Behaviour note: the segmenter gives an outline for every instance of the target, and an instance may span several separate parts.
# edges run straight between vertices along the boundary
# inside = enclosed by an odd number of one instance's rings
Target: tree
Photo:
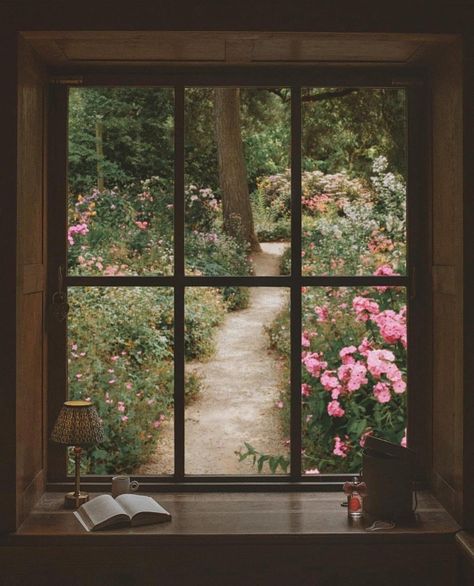
[[[216,88],[214,94],[215,120],[215,126],[218,155],[219,179],[222,196],[224,230],[230,235],[249,243],[252,251],[261,251],[255,232],[249,193],[241,132],[239,88]]]

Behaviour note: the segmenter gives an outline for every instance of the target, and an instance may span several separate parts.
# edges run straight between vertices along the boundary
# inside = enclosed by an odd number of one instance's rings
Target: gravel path
[[[268,350],[268,339],[263,327],[270,324],[284,303],[286,292],[280,288],[267,287],[251,289],[249,308],[228,314],[217,332],[216,351],[209,361],[188,363],[185,368],[198,374],[202,378],[203,389],[192,404],[186,407],[185,428],[186,455],[185,470],[187,474],[241,474],[256,473],[249,460],[240,462],[235,454],[247,440],[259,451],[267,453],[283,453],[283,448],[278,413],[274,403],[278,400],[279,371],[274,357]],[[171,422],[165,425],[155,453],[150,462],[138,471],[143,474],[155,474],[172,473],[173,463],[173,427]],[[279,258],[285,249],[286,243],[261,243],[262,252],[252,255],[256,275],[278,275]]]

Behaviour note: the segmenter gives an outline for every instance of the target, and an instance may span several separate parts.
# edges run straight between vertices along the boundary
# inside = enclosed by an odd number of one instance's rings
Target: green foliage
[[[107,473],[133,472],[154,451],[162,423],[172,415],[173,399],[173,291],[169,288],[91,288],[71,288],[69,294],[70,312],[68,324],[69,372],[69,394],[71,398],[91,400],[96,406],[105,428],[105,443],[87,450],[86,460],[88,471],[96,474]],[[185,321],[186,334],[185,351],[187,359],[208,356],[212,348],[213,332],[223,318],[225,311],[221,296],[216,290],[208,288],[188,291]],[[188,376],[186,382],[186,400],[192,399],[199,391],[199,380],[194,376]]]
[[[160,88],[71,88],[69,96],[69,187],[74,194],[88,191],[97,185],[96,121],[101,120],[103,127],[103,143],[104,155],[103,168],[106,188],[112,189],[116,186],[122,188],[131,183],[136,183],[145,177],[158,176],[171,180],[173,176],[174,162],[173,140],[174,124],[174,103],[172,90]]]
[[[406,188],[403,178],[387,170],[388,162],[383,156],[373,161],[372,174],[370,181],[349,178],[346,173],[325,175],[319,171],[305,172],[302,178],[302,229],[303,275],[351,275],[370,274],[378,267],[387,264],[402,275],[406,266],[406,212],[405,208]],[[260,197],[270,209],[284,207],[288,201],[289,179],[287,173],[268,178],[260,183]],[[286,250],[281,261],[281,274],[288,274],[291,252]]]
[[[373,159],[382,155],[386,156],[397,173],[406,176],[406,151],[405,96],[405,90],[386,88],[377,89],[369,88],[359,88],[345,96],[316,101],[303,102],[303,159],[304,169],[310,171],[317,169],[327,174],[345,170],[352,176],[360,177],[366,179],[370,177]],[[303,90],[303,99],[327,92],[336,92],[338,88],[322,88]]]
[[[252,461],[252,464],[256,466],[259,473],[263,471],[265,463],[267,464],[270,472],[273,474],[277,473],[279,468],[281,469],[282,473],[286,474],[290,463],[287,457],[280,455],[275,456],[268,454],[264,454],[256,450],[252,445],[247,442],[244,442],[245,450],[241,450],[235,452],[241,462],[249,457]]]
[[[204,359],[209,357],[215,352],[215,345],[213,337],[210,333],[222,322],[226,308],[219,289],[213,288],[191,287],[186,289],[185,298],[185,350],[186,356],[190,359],[194,359],[199,358]]]
[[[248,248],[233,238],[218,231],[206,234],[198,232],[188,233],[185,243],[185,253],[187,273],[209,276],[242,276],[250,274],[251,268],[248,258]],[[247,288],[228,286],[221,289],[224,300],[229,310],[243,309],[248,306],[249,294]]]

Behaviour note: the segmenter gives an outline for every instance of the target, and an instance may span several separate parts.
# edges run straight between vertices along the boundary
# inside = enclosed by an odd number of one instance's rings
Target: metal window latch
[[[69,305],[67,302],[67,296],[64,290],[62,268],[60,265],[58,268],[58,290],[53,293],[52,298],[52,302],[51,306],[52,314],[59,322],[63,322],[66,318],[68,314],[69,310]]]

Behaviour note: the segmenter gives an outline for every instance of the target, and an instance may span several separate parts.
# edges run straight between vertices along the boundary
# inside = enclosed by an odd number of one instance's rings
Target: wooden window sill
[[[455,534],[460,530],[459,526],[430,493],[424,492],[418,494],[418,507],[413,522],[397,525],[394,529],[374,532],[366,531],[363,521],[352,524],[347,520],[347,510],[340,505],[345,495],[338,493],[150,493],[173,515],[170,523],[89,533],[84,530],[71,511],[63,509],[63,493],[45,493],[35,508],[16,533],[0,536],[0,545],[106,545],[209,544],[256,543],[263,544],[278,543],[333,544],[344,543],[361,544],[390,543],[408,544],[413,543],[453,543]]]

